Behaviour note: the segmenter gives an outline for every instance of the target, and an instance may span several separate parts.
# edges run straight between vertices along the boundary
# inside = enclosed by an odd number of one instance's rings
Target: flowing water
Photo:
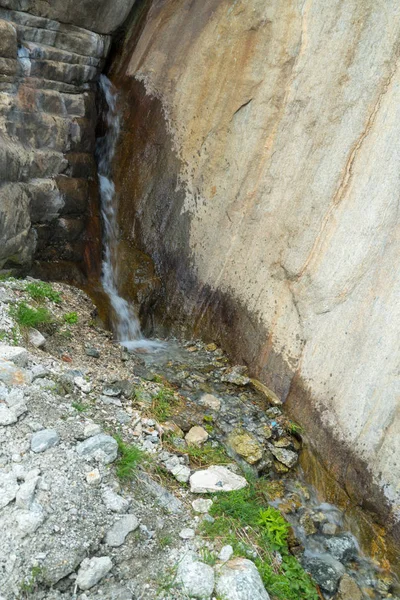
[[[124,298],[120,296],[118,289],[118,265],[117,254],[119,231],[117,219],[118,209],[118,201],[112,176],[112,163],[120,130],[121,121],[117,106],[117,93],[107,76],[101,75],[99,84],[106,104],[106,112],[105,116],[106,128],[106,134],[97,140],[96,154],[97,158],[101,209],[104,227],[103,239],[104,255],[102,266],[102,286],[110,301],[112,312],[112,323],[115,335],[118,341],[125,347],[133,350],[139,348],[147,350],[155,350],[163,346],[160,342],[148,340],[142,335],[139,322],[132,305]]]

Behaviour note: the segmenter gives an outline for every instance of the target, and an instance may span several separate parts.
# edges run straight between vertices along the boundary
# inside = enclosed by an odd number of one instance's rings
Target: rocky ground
[[[300,428],[285,417],[278,398],[260,382],[250,379],[244,367],[231,365],[215,344],[168,342],[157,353],[129,353],[113,342],[111,334],[102,328],[90,299],[82,292],[64,285],[3,277],[0,288],[0,598],[140,600],[199,598],[221,600],[286,600],[330,598],[337,600],[396,598],[396,581],[360,554],[356,539],[343,529],[343,517],[336,507],[319,503],[313,491],[303,481],[296,467],[302,443]]]

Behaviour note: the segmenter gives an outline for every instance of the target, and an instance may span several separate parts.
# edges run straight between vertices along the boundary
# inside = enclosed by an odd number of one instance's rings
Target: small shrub
[[[63,316],[64,321],[69,324],[71,325],[73,324],[77,324],[78,320],[78,316],[77,312],[71,312],[69,313],[65,313]]]
[[[11,316],[14,318],[21,327],[36,327],[41,324],[45,323],[49,323],[51,320],[51,315],[49,311],[45,308],[40,307],[37,309],[32,308],[24,302],[20,302],[11,308],[10,311]]]
[[[278,550],[287,545],[287,541],[289,530],[289,525],[278,511],[278,510],[270,506],[264,510],[260,510],[258,524],[261,528],[272,548]]]
[[[87,410],[88,407],[84,404],[80,402],[72,402],[72,407],[79,412],[83,412]]]
[[[55,303],[61,303],[61,297],[60,293],[55,291],[49,283],[43,282],[32,282],[27,285],[25,289],[30,294],[31,298],[37,301],[43,301],[44,299],[48,299]]]

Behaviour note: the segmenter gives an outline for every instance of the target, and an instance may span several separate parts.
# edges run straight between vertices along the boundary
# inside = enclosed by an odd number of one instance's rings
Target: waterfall
[[[117,94],[110,81],[106,76],[101,75],[99,84],[107,106],[106,121],[107,128],[105,135],[97,140],[96,149],[101,209],[104,227],[103,239],[104,255],[102,266],[102,276],[101,280],[103,288],[109,299],[113,310],[112,325],[117,339],[121,344],[129,349],[140,348],[150,349],[160,347],[160,343],[147,340],[142,335],[139,322],[134,310],[127,300],[120,296],[118,290],[118,273],[117,246],[119,231],[117,220],[117,198],[115,192],[115,188],[112,178],[112,163],[120,130],[120,116],[117,109]]]

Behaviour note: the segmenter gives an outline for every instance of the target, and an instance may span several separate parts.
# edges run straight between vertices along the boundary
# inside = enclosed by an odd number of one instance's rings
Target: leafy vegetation
[[[65,313],[63,316],[63,320],[67,323],[71,325],[73,324],[77,324],[78,322],[78,316],[77,312],[68,312],[70,313]]]
[[[20,586],[23,597],[28,597],[37,592],[39,580],[43,572],[42,568],[39,566],[32,567],[30,576],[23,581]]]
[[[87,410],[88,408],[86,405],[80,402],[76,401],[77,402],[72,402],[72,407],[78,412],[83,412]]]
[[[30,282],[25,288],[31,297],[33,299],[37,301],[43,301],[45,298],[55,303],[61,303],[61,294],[55,291],[51,285],[51,284],[44,282]]]
[[[126,444],[120,436],[116,435],[115,438],[118,444],[119,456],[116,463],[116,472],[118,477],[125,480],[132,478],[133,475],[139,463],[143,461],[146,455],[141,449],[133,445]]]
[[[174,411],[174,407],[178,404],[178,401],[174,394],[173,390],[164,385],[152,399],[151,409],[152,413],[157,420],[161,422],[164,422],[173,415]]]
[[[228,544],[232,545],[236,556],[252,557],[259,571],[265,586],[273,600],[318,600],[318,594],[314,584],[309,576],[305,572],[295,557],[290,554],[288,543],[290,526],[276,509],[267,505],[259,488],[259,482],[250,482],[247,488],[216,497],[209,513],[215,518],[214,522],[202,522],[202,535],[212,539],[218,539],[222,545]],[[279,552],[281,559],[277,560],[275,552]]]
[[[46,308],[42,307],[35,309],[29,306],[24,302],[20,302],[10,308],[10,314],[16,321],[21,327],[36,327],[41,324],[51,322],[51,314]]]

